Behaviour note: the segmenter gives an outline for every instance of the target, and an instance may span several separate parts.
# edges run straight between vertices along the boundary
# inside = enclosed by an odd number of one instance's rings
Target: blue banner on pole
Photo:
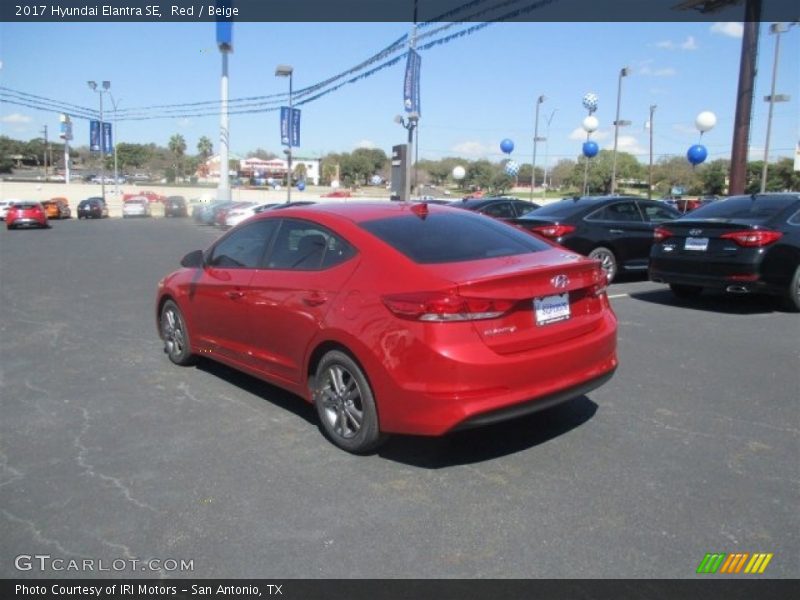
[[[103,128],[102,126],[103,134],[102,138],[103,152],[105,153],[109,153],[113,152],[112,129],[112,124],[109,122],[103,122]]]
[[[421,114],[420,99],[420,81],[421,59],[420,55],[414,49],[409,49],[408,53],[404,83],[404,102],[405,112]]]
[[[90,123],[90,144],[89,142],[90,151],[95,152],[99,152],[101,148],[100,121],[98,120],[91,120]]]
[[[216,0],[216,6],[218,10],[217,14],[222,15],[217,18],[216,29],[216,34],[218,49],[223,52],[232,52],[232,27],[233,23],[228,15],[232,15],[232,0]]]
[[[300,128],[301,110],[295,108],[281,107],[280,121],[281,135],[281,144],[286,146],[295,147],[300,147]]]

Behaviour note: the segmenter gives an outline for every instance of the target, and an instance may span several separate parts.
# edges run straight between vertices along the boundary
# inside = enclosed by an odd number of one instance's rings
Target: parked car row
[[[215,225],[223,229],[227,229],[235,226],[251,217],[264,211],[315,204],[317,202],[307,200],[284,203],[266,202],[268,203],[220,201],[195,205],[192,211],[192,218],[198,223],[208,225]]]
[[[294,392],[316,407],[323,433],[337,446],[354,453],[369,452],[392,433],[436,435],[528,414],[590,391],[608,380],[616,368],[616,320],[605,292],[617,269],[648,269],[651,280],[668,283],[678,297],[693,296],[708,288],[737,293],[761,292],[780,296],[790,310],[800,311],[800,194],[758,194],[718,200],[683,216],[664,203],[620,196],[565,199],[512,220],[513,228],[494,219],[428,203],[330,204],[264,210],[221,237],[207,250],[188,253],[177,270],[159,282],[156,300],[157,325],[170,361],[188,366],[201,354]]]

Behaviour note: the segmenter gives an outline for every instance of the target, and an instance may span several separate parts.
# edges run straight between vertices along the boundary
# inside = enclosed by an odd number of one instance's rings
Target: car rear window
[[[12,206],[17,209],[22,210],[29,210],[34,208],[38,205],[35,203],[27,202],[25,203],[16,203]]]
[[[798,202],[798,197],[781,195],[773,196],[735,196],[702,206],[684,217],[687,220],[700,218],[705,219],[728,219],[767,220],[775,216],[792,205]]]
[[[541,217],[554,218],[564,218],[576,213],[586,207],[586,203],[579,200],[567,199],[545,205],[530,212],[521,217],[523,219],[529,218],[534,219]]]
[[[361,227],[388,244],[415,262],[422,264],[435,264],[457,262],[529,253],[550,249],[550,245],[529,234],[497,221],[470,213],[439,213],[429,215],[424,219],[415,215],[384,218],[360,223]]]

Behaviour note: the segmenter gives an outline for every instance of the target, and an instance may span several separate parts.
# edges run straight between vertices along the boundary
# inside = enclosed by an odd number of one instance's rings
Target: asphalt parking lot
[[[797,512],[800,458],[800,317],[777,310],[770,299],[708,296],[680,305],[663,286],[635,278],[612,285],[609,292],[619,319],[620,368],[612,381],[589,395],[533,417],[441,438],[398,437],[367,458],[352,456],[336,449],[319,434],[313,409],[289,394],[209,361],[185,370],[168,363],[156,332],[153,304],[156,284],[188,251],[207,246],[219,233],[184,219],[70,221],[44,231],[0,232],[0,577],[91,576],[99,573],[17,571],[15,556],[45,554],[60,558],[193,560],[193,571],[102,573],[122,576],[312,578],[388,578],[693,577],[706,552],[774,552],[764,577],[796,577],[800,558],[800,519]]]

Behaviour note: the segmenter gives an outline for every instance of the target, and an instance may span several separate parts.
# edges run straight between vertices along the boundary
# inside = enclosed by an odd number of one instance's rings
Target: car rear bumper
[[[11,221],[6,225],[17,228],[31,228],[38,227],[42,228],[47,226],[47,221],[42,221],[34,219],[26,218],[22,218]]]
[[[676,285],[689,285],[724,292],[730,292],[736,294],[762,294],[781,295],[785,293],[785,287],[763,280],[758,271],[751,266],[738,268],[725,275],[706,273],[702,274],[670,271],[663,270],[651,263],[649,273],[649,277],[651,281]]]
[[[589,392],[606,382],[618,366],[616,351],[616,317],[608,309],[597,328],[590,332],[564,342],[513,355],[498,355],[487,347],[482,355],[471,350],[469,360],[459,358],[457,352],[432,352],[415,358],[420,362],[419,377],[410,379],[394,377],[394,381],[403,381],[393,389],[378,390],[377,398],[381,430],[388,433],[403,433],[423,435],[439,435],[452,431],[480,426],[514,418],[542,410]]]

